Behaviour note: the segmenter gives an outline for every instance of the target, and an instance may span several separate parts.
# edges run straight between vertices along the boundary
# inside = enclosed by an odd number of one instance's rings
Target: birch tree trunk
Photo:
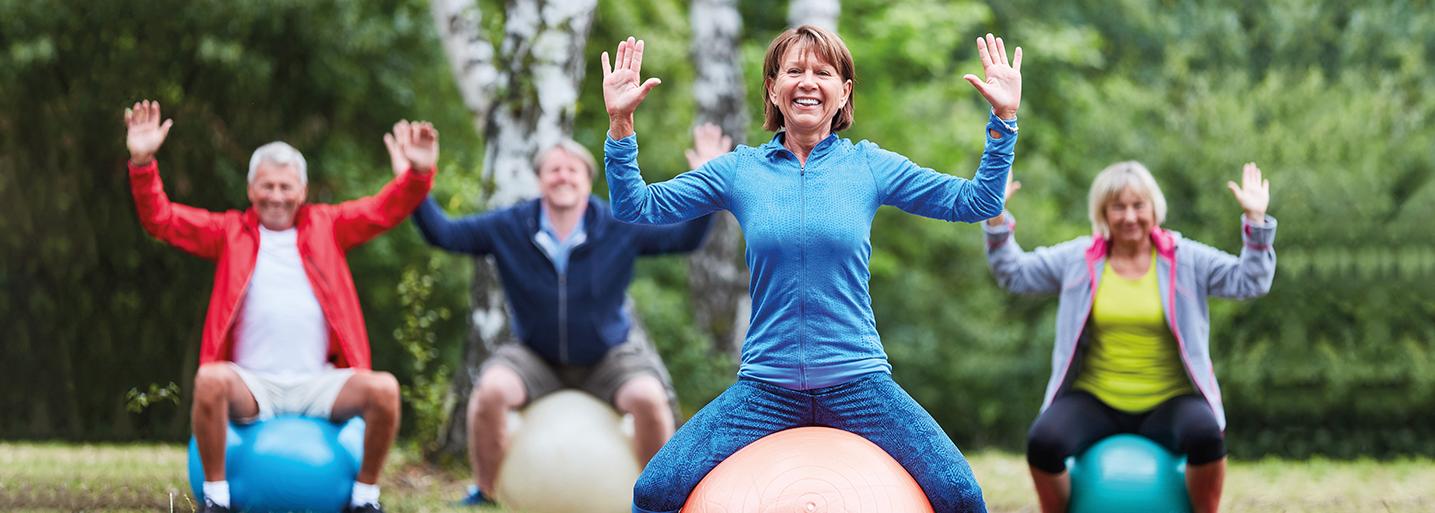
[[[789,4],[788,22],[790,26],[794,27],[805,24],[815,25],[831,31],[835,33],[840,12],[840,0],[791,0]]]
[[[576,103],[585,68],[583,54],[597,0],[507,0],[502,43],[497,53],[483,30],[480,10],[474,0],[432,0],[431,12],[463,98],[485,143],[484,176],[494,186],[484,204],[487,209],[501,208],[538,195],[537,181],[531,162],[538,150],[552,146],[572,131]],[[471,333],[464,352],[464,369],[454,373],[452,405],[447,426],[440,435],[440,451],[463,455],[467,441],[466,408],[478,367],[494,345],[509,335],[510,330],[501,283],[491,258],[476,259],[472,294]]]
[[[742,22],[735,0],[693,0],[690,9],[693,38],[691,52],[696,71],[694,97],[698,105],[697,123],[715,123],[738,144],[745,143],[749,119],[745,99],[745,91],[738,46],[742,30]],[[689,283],[695,323],[708,336],[715,351],[738,356],[748,327],[751,303],[748,293],[749,273],[743,260],[743,240],[739,225],[731,213],[716,212],[712,230],[705,245],[689,258]]]

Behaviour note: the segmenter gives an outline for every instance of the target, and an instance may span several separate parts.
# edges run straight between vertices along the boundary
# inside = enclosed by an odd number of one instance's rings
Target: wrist
[[[633,120],[631,113],[627,115],[610,115],[610,123],[609,136],[615,140],[622,139],[634,133]]]
[[[132,154],[129,160],[130,165],[137,167],[148,165],[153,161],[153,154]]]
[[[1009,109],[994,109],[994,113],[996,114],[998,118],[1006,121],[1010,121],[1015,119],[1017,115],[1017,109],[1013,108]]]
[[[1006,224],[1006,219],[1004,214],[999,214],[996,216],[991,218],[986,221],[987,225],[993,227],[1002,226]]]
[[[1265,213],[1264,210],[1260,212],[1246,211],[1245,216],[1250,223],[1254,225],[1264,225]]]

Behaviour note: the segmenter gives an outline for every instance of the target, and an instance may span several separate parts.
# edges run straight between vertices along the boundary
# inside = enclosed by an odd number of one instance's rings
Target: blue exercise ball
[[[1103,439],[1074,459],[1068,459],[1071,482],[1071,497],[1068,511],[1072,513],[1189,513],[1191,508],[1185,481],[1186,458],[1172,454],[1163,447],[1144,437],[1130,434],[1120,434]]]
[[[231,507],[244,512],[340,512],[348,503],[362,458],[365,421],[357,417],[338,424],[319,418],[296,416],[280,416],[246,425],[230,424],[227,430],[225,472],[230,487]],[[189,479],[195,498],[203,503],[202,487],[204,476],[195,439],[191,438],[189,450]]]

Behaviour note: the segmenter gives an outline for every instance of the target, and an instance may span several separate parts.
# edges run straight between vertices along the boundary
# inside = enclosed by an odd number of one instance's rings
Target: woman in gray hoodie
[[[1138,433],[1188,457],[1187,485],[1195,512],[1216,512],[1225,472],[1224,411],[1209,352],[1208,296],[1244,299],[1267,294],[1275,272],[1274,235],[1277,221],[1266,215],[1270,186],[1253,163],[1244,165],[1242,184],[1227,184],[1244,211],[1241,231],[1244,243],[1238,257],[1162,229],[1167,204],[1152,175],[1138,162],[1120,162],[1105,169],[1093,180],[1088,205],[1094,235],[1027,252],[1022,250],[1013,237],[1015,222],[1007,212],[984,223],[988,263],[999,285],[1014,293],[1060,295],[1050,378],[1041,410],[1028,435],[1028,462],[1043,512],[1065,512],[1071,489],[1064,461],[1105,437],[1120,433]],[[1021,187],[1016,181],[1008,186],[1007,196]]]

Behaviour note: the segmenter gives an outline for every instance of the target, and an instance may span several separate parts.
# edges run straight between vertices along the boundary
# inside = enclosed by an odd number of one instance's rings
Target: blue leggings
[[[844,384],[811,390],[795,390],[743,377],[684,424],[647,465],[635,485],[633,513],[678,512],[691,491],[721,461],[748,444],[777,431],[804,426],[828,426],[860,435],[882,448],[917,480],[937,513],[986,512],[981,490],[967,461],[934,419],[885,373],[874,373]]]

